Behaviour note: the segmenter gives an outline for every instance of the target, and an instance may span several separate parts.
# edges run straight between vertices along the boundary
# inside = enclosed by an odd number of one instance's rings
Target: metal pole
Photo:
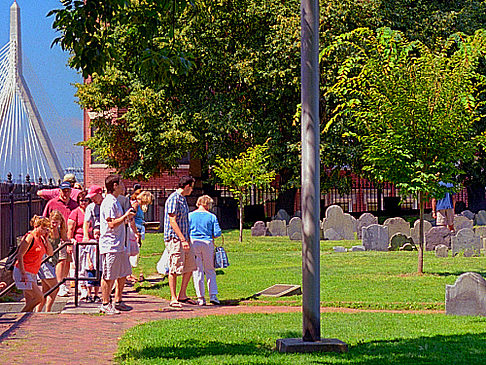
[[[301,120],[302,160],[302,221],[303,225],[302,252],[302,266],[303,276],[302,280],[303,294],[303,341],[320,341],[320,241],[320,161],[319,157],[320,135],[319,102],[319,4],[318,0],[301,0],[301,95],[302,115]]]

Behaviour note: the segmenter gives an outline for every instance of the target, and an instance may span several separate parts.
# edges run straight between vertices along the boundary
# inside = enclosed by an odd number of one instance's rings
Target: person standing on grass
[[[37,305],[43,306],[45,301],[43,294],[37,284],[37,277],[44,255],[53,256],[53,250],[51,245],[47,238],[52,223],[46,217],[34,216],[30,223],[34,230],[29,232],[22,238],[13,272],[13,277],[18,289],[23,290],[25,300],[25,304],[21,311],[24,312],[32,312]]]
[[[189,214],[191,244],[194,250],[196,258],[196,269],[193,273],[193,280],[198,301],[198,305],[202,306],[206,305],[205,294],[205,282],[204,278],[206,275],[207,284],[210,297],[210,303],[219,306],[220,302],[217,297],[218,291],[216,280],[216,274],[214,266],[214,238],[220,237],[222,233],[216,216],[210,212],[213,203],[213,199],[206,194],[198,198],[196,205],[199,208]]]
[[[122,302],[122,297],[123,290],[127,276],[131,274],[131,267],[127,250],[125,237],[126,233],[126,223],[135,216],[135,210],[128,210],[125,214],[116,197],[125,193],[125,187],[119,175],[109,175],[105,180],[107,194],[102,203],[100,209],[100,233],[99,246],[102,262],[102,304],[100,307],[100,312],[111,315],[120,313],[119,310],[126,311],[133,309]],[[115,291],[115,304],[111,304],[111,293],[115,280],[117,284]]]
[[[436,224],[439,226],[447,226],[451,232],[454,232],[454,213],[456,201],[455,193],[446,192],[444,197],[441,199],[432,198],[432,217],[436,219]],[[453,188],[453,183],[445,183],[441,181],[438,184],[447,188]]]
[[[184,176],[180,178],[178,189],[169,196],[165,204],[164,221],[164,240],[169,256],[169,271],[168,280],[171,297],[170,306],[174,308],[182,308],[181,302],[196,305],[197,303],[188,297],[186,293],[187,286],[196,267],[194,252],[190,244],[189,229],[189,208],[185,197],[192,193],[194,183],[194,179],[189,176]],[[177,276],[182,276],[181,287],[178,296],[176,292],[177,284]]]

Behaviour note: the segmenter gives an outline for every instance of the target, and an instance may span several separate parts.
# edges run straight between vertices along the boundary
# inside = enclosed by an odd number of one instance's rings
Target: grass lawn
[[[123,364],[389,364],[484,364],[486,356],[486,318],[437,315],[422,315],[379,313],[362,313],[353,314],[335,313],[323,313],[321,317],[322,336],[328,338],[337,338],[346,342],[349,346],[349,352],[345,354],[322,353],[318,354],[281,354],[275,351],[275,342],[277,338],[301,337],[302,316],[298,313],[286,314],[245,314],[229,316],[215,316],[178,320],[165,320],[143,324],[128,330],[120,342],[116,359]]]
[[[415,274],[417,263],[417,252],[358,252],[334,253],[332,247],[337,245],[349,247],[357,244],[361,241],[321,241],[321,305],[359,308],[408,309],[444,309],[445,284],[453,284],[459,275],[468,271],[474,271],[485,275],[485,257],[460,257],[436,258],[433,252],[426,252],[424,269],[426,273],[421,276]],[[241,302],[252,305],[274,304],[289,305],[301,305],[301,296],[276,298],[262,297],[246,300],[256,293],[276,283],[289,284],[301,284],[301,241],[291,241],[286,237],[251,237],[249,230],[244,231],[244,242],[238,244],[238,230],[225,232],[225,246],[231,265],[226,269],[217,271],[218,276],[219,298],[228,304]],[[142,246],[140,264],[146,276],[156,272],[156,264],[163,250],[163,236],[159,234],[147,234],[147,238]],[[155,284],[146,282],[136,286],[143,293],[169,298],[169,290],[166,280]],[[189,284],[188,294],[194,296],[193,284]]]

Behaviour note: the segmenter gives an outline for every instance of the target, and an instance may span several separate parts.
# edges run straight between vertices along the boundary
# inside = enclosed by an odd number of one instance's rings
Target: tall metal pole
[[[301,128],[302,156],[302,213],[303,235],[302,241],[303,269],[302,287],[303,295],[303,341],[320,341],[320,212],[320,160],[319,156],[320,136],[319,101],[319,4],[318,0],[301,0],[301,103],[302,107]]]

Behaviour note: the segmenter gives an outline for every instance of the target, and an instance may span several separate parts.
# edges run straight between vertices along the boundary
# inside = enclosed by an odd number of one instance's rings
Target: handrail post
[[[75,276],[75,307],[78,307],[78,291],[79,265],[79,246],[77,243],[73,246],[75,246],[75,273],[74,278]]]
[[[15,185],[12,180],[12,174],[9,172],[7,175],[9,190],[10,221],[10,249],[12,249],[17,246],[16,245],[15,235],[14,228],[14,201],[15,203],[14,195]]]

